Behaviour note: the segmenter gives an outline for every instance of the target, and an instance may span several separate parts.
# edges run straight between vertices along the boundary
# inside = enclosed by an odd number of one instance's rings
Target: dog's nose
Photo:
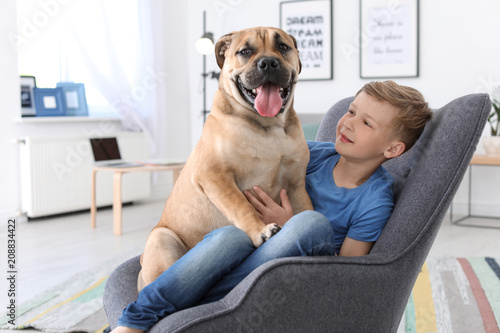
[[[268,57],[267,58],[263,58],[258,61],[258,69],[262,71],[267,72],[269,73],[279,69],[279,62],[276,58]]]

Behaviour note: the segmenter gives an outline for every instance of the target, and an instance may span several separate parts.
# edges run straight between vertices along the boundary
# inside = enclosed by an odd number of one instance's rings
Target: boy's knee
[[[283,243],[291,244],[291,246],[299,250],[299,255],[329,255],[334,253],[335,243],[333,227],[326,217],[320,213],[313,211],[305,211],[294,216],[286,223],[281,231],[274,237],[280,237],[280,241]]]
[[[209,237],[214,241],[219,242],[222,244],[234,243],[237,244],[249,244],[253,246],[253,244],[250,238],[244,231],[233,225],[228,225],[230,226],[225,226],[214,230],[210,233],[204,237]]]
[[[328,232],[332,231],[332,227],[331,224],[325,216],[319,212],[313,211],[307,210],[309,211],[304,211],[298,214],[293,217],[286,223],[284,228],[294,229],[294,232],[304,233],[311,230],[318,231],[318,229]]]
[[[327,221],[327,218],[322,214],[316,211],[312,210],[307,210],[297,214],[295,215],[304,219],[311,220],[318,220],[322,221],[323,220]]]

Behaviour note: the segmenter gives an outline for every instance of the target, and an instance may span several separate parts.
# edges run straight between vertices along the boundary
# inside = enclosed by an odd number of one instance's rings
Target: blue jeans
[[[130,304],[123,312],[117,325],[144,330],[150,329],[156,322],[170,314],[183,309],[200,304],[216,301],[222,298],[252,271],[260,265],[273,259],[296,256],[310,256],[333,255],[335,251],[333,229],[329,221],[321,214],[314,211],[306,211],[292,217],[284,226],[282,230],[256,249],[247,234],[235,226],[228,226],[215,230],[209,234],[200,242],[139,293],[137,301]]]

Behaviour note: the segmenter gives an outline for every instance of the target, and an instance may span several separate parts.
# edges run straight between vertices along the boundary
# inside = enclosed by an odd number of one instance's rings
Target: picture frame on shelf
[[[88,108],[86,98],[84,83],[64,82],[57,83],[57,87],[62,89],[62,96],[63,106],[65,110],[65,116],[88,116]]]
[[[298,78],[300,81],[315,80],[329,80],[333,79],[333,34],[332,23],[333,19],[332,4],[332,0],[313,0],[311,1],[286,1],[280,3],[280,28],[295,38],[297,42],[297,46],[302,66],[301,72]]]
[[[360,77],[366,79],[391,78],[407,78],[419,76],[419,0],[400,0],[397,5],[390,5],[384,0],[360,0]]]
[[[60,116],[65,116],[65,109],[63,105],[62,92],[62,88],[58,87],[54,88],[40,88],[34,87],[34,97],[37,117]]]
[[[21,113],[21,117],[29,117],[36,116],[36,112],[34,100],[34,95],[33,90],[36,86],[36,79],[34,76],[24,75],[20,75],[20,91]]]

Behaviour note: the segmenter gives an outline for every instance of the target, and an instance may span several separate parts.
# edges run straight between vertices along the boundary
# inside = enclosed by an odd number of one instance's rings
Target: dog
[[[295,39],[278,28],[257,27],[227,34],[220,38],[216,44],[215,49],[217,63],[221,70],[218,89],[198,143],[190,155],[165,205],[160,221],[149,235],[141,259],[142,268],[138,278],[138,290],[153,281],[170,266],[214,229],[233,224],[247,233],[256,248],[279,231],[280,226],[276,224],[264,224],[259,218],[255,209],[241,192],[248,189],[253,193],[252,187],[257,184],[278,203],[280,189],[286,189],[295,214],[313,208],[305,187],[305,175],[309,157],[309,152],[298,117],[293,108],[293,97],[301,65]]]

